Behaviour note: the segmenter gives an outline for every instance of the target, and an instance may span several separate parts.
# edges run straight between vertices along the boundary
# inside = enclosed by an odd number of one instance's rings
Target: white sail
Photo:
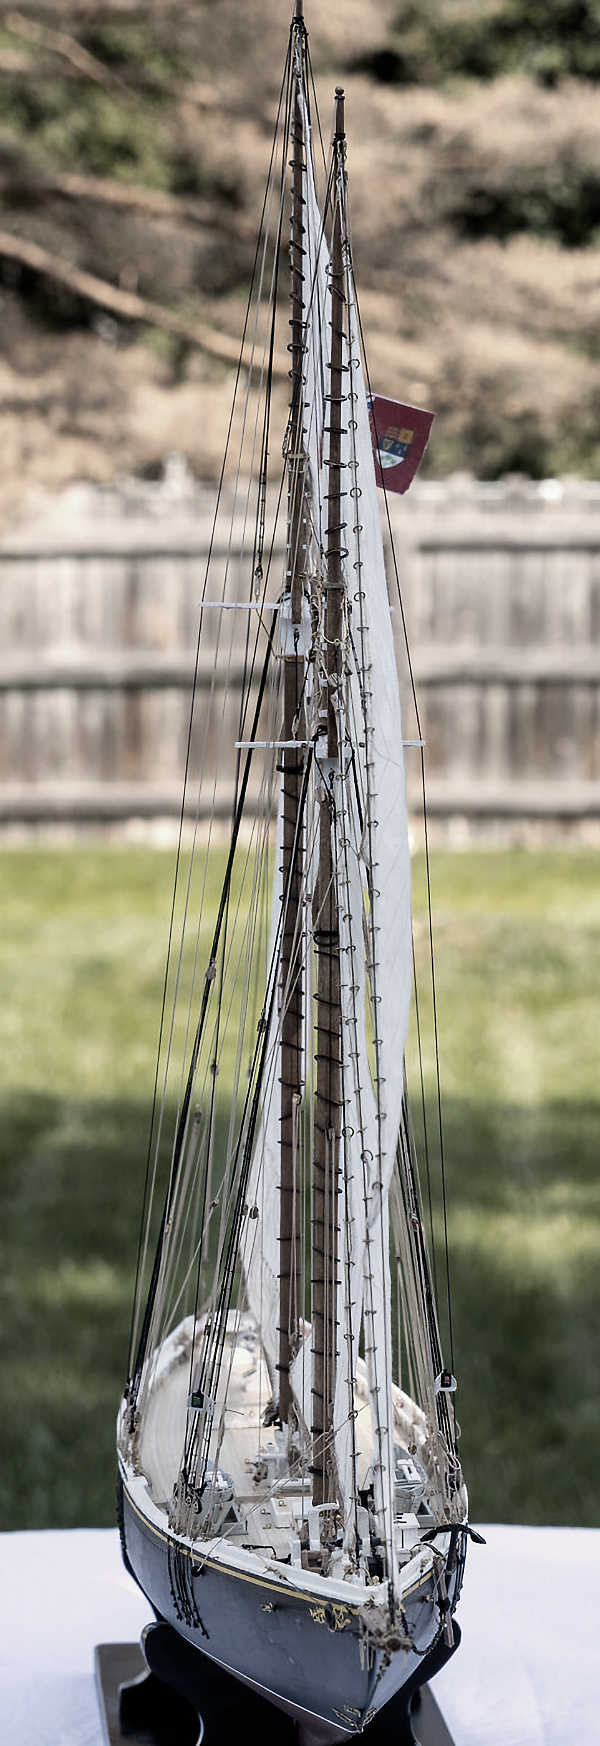
[[[391,1298],[388,1197],[399,1133],[404,1083],[404,1058],[412,982],[412,946],[410,900],[410,863],[399,691],[366,395],[359,349],[358,321],[349,278],[350,372],[353,417],[352,456],[361,493],[358,501],[356,542],[360,627],[359,669],[354,684],[360,689],[365,735],[366,846],[373,874],[369,936],[369,968],[376,1052],[377,1148],[372,1170],[365,1260],[365,1350],[379,1446],[374,1476],[376,1504],[386,1525],[386,1543],[393,1534],[393,1440]]]
[[[346,585],[352,608],[350,624],[355,657],[352,663],[351,698],[355,752],[369,806],[363,829],[364,858],[377,873],[373,902],[385,951],[371,969],[374,991],[380,1007],[377,1027],[381,1086],[380,1111],[382,1148],[389,1182],[397,1141],[402,1099],[404,1055],[412,981],[410,866],[399,688],[364,376],[359,350],[359,335],[352,283],[349,276],[350,347],[347,362],[351,398],[342,439],[349,486],[345,499]],[[327,536],[327,439],[323,440],[328,388],[325,349],[331,323],[331,300],[328,282],[329,263],[310,159],[310,128],[304,111],[307,143],[306,198],[305,369],[307,413],[305,435],[322,548]]]
[[[349,341],[346,357],[349,396],[342,443],[347,485],[345,499],[345,567],[353,653],[346,706],[348,737],[352,739],[363,814],[359,829],[355,804],[346,798],[340,809],[349,846],[347,867],[340,872],[342,965],[352,964],[350,976],[342,974],[345,1035],[354,1013],[358,1048],[345,1084],[344,1192],[346,1199],[346,1273],[342,1259],[338,1324],[342,1331],[334,1413],[338,1475],[345,1505],[350,1498],[348,1349],[357,1351],[361,1320],[365,1317],[365,1343],[376,1444],[375,1496],[388,1545],[391,1539],[391,1479],[393,1460],[388,1196],[399,1131],[403,1089],[403,1066],[412,976],[409,852],[399,691],[365,388],[351,278],[348,274]],[[331,325],[329,262],[311,168],[310,129],[305,109],[306,181],[305,228],[305,322],[306,444],[311,472],[315,530],[323,553],[327,538],[327,371],[325,362]],[[368,980],[373,1017],[374,1063],[369,1063],[365,1019],[365,989]],[[363,951],[363,894],[368,867],[372,874]]]
[[[267,1050],[266,1092],[254,1148],[248,1183],[248,1205],[258,1210],[258,1217],[247,1221],[242,1258],[248,1304],[261,1335],[272,1383],[275,1387],[278,1354],[279,1294],[279,1201],[280,1163],[280,1079],[276,1061],[280,1031],[280,1000],[276,997],[271,1017]],[[272,963],[281,922],[283,839],[283,796],[280,791],[277,819],[269,953],[268,963]]]

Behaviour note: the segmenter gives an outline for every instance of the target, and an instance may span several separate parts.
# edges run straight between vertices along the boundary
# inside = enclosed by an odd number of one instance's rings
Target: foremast
[[[311,623],[304,602],[306,554],[305,458],[303,448],[303,224],[304,134],[301,105],[305,97],[306,41],[302,0],[297,0],[292,28],[293,94],[290,129],[292,182],[290,257],[291,279],[291,398],[287,445],[288,491],[286,587],[282,615],[283,664],[282,839],[282,878],[283,904],[281,959],[281,1123],[279,1319],[279,1416],[282,1424],[289,1424],[293,1399],[290,1384],[290,1365],[297,1345],[300,1320],[305,1310],[299,1301],[302,1271],[300,1254],[301,1192],[298,1147],[299,1118],[303,1087],[303,1040],[305,981],[303,958],[303,925],[304,833],[300,820],[305,761],[303,742],[305,727],[306,622]]]
[[[327,481],[327,558],[323,620],[324,640],[319,745],[319,863],[314,905],[314,939],[316,955],[316,1084],[313,1169],[312,1265],[312,1329],[313,1351],[312,1423],[313,1501],[317,1507],[335,1504],[337,1487],[334,1453],[334,1405],[338,1350],[338,1287],[340,1175],[340,1147],[343,1122],[343,1085],[339,907],[337,890],[336,787],[340,764],[340,715],[344,621],[344,581],[342,561],[342,440],[344,315],[343,192],[345,148],[343,91],[337,90],[333,152],[333,229],[330,274],[331,300],[331,339],[329,411],[329,455]],[[326,1538],[329,1524],[322,1524]]]
[[[322,588],[322,637],[319,651],[311,647],[319,691],[319,719],[316,748],[318,775],[318,866],[313,901],[312,928],[316,965],[316,1060],[312,1175],[311,1261],[312,1382],[311,1416],[313,1505],[325,1509],[336,1504],[338,1488],[334,1452],[334,1402],[339,1351],[338,1276],[340,1253],[340,1154],[344,1106],[340,953],[336,826],[336,786],[340,765],[340,714],[345,614],[342,507],[345,303],[344,222],[345,133],[343,91],[337,90],[333,151],[333,227],[330,272],[332,322],[329,364],[326,570]],[[308,649],[306,620],[307,476],[303,442],[303,304],[305,135],[302,108],[305,103],[305,35],[301,4],[294,20],[295,73],[292,118],[291,334],[292,388],[287,454],[288,472],[287,582],[283,613],[284,711],[282,775],[283,806],[282,865],[283,910],[281,964],[281,1118],[279,1336],[279,1419],[291,1426],[295,1410],[289,1371],[299,1341],[302,1316],[301,1191],[298,1149],[299,1114],[303,1093],[303,1040],[305,989],[302,900],[305,848],[299,820],[305,757],[302,746],[305,731],[304,698]],[[323,1518],[323,1538],[327,1538],[331,1527]]]

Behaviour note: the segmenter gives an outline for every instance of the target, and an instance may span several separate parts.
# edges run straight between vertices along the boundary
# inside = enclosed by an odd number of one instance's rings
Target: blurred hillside
[[[199,477],[215,474],[228,416],[234,353],[248,284],[289,20],[287,0],[115,0],[114,5],[73,0],[2,12],[0,19],[0,159],[3,448],[0,512],[10,517],[32,485],[56,486],[77,475],[105,481],[117,471],[157,474],[170,450],[182,451]],[[354,244],[373,381],[381,389],[433,407],[439,413],[429,466],[438,476],[460,466],[488,479],[504,472],[597,474],[600,462],[599,243],[600,139],[595,112],[600,63],[599,0],[405,0],[348,0],[338,12],[321,0],[305,0],[317,91],[326,134],[336,80],[346,84]]]

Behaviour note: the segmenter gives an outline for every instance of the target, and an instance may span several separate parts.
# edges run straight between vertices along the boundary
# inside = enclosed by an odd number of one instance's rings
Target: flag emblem
[[[392,425],[387,428],[382,435],[378,435],[378,457],[380,464],[383,468],[393,467],[405,460],[409,447],[412,442],[414,434],[413,430],[405,427],[396,427]]]
[[[373,451],[377,484],[389,491],[404,493],[408,488],[424,455],[433,422],[434,414],[375,394],[368,401]]]

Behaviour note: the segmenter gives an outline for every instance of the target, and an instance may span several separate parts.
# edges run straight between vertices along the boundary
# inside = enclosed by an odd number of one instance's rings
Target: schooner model
[[[118,1424],[120,1523],[124,1560],[160,1618],[209,1659],[331,1741],[366,1730],[400,1687],[426,1673],[437,1644],[451,1641],[469,1528],[457,1445],[451,1351],[442,1353],[404,1069],[413,970],[409,851],[399,686],[381,530],[363,344],[350,237],[343,94],[338,90],[323,201],[317,200],[310,60],[302,4],[295,5],[236,387],[229,448],[237,443],[236,479],[225,536],[222,491],[202,599],[186,765],[186,802],[193,817],[193,855],[178,855],[128,1377]],[[273,417],[283,322],[289,342],[290,407],[278,474]],[[235,759],[235,795],[225,849],[220,771]],[[283,236],[291,212],[291,309],[282,316]],[[286,529],[284,565],[275,556],[282,514]],[[236,731],[229,737],[232,695],[240,701]],[[211,909],[215,867],[221,888]]]

